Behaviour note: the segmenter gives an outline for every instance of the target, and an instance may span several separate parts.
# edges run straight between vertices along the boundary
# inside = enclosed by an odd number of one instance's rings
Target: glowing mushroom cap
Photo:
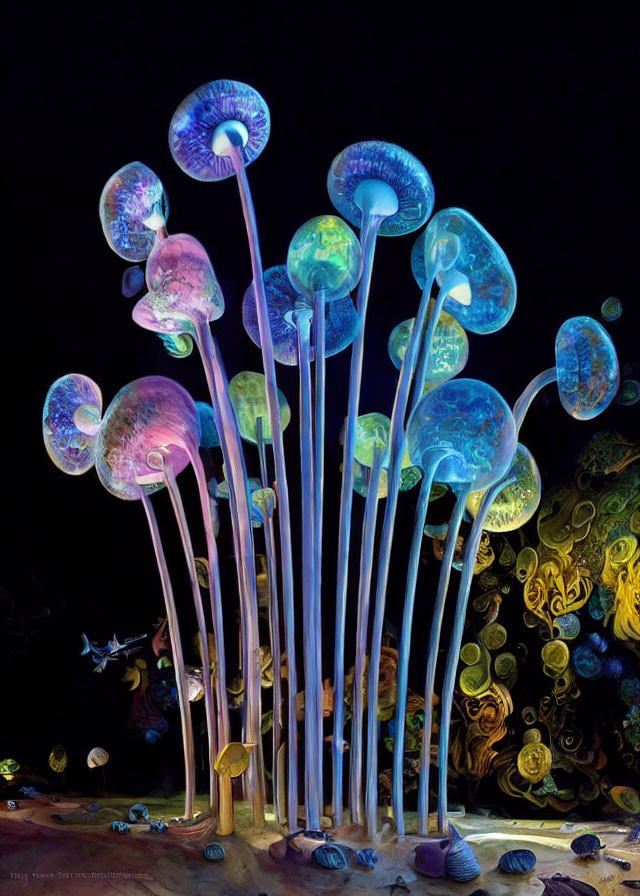
[[[99,387],[92,379],[81,374],[68,374],[56,380],[48,390],[43,409],[43,436],[48,455],[58,468],[71,475],[82,475],[94,465],[95,434],[84,431],[98,428],[102,407],[102,395]]]
[[[142,489],[148,490],[160,487],[164,478],[162,463],[171,468],[175,476],[186,467],[191,456],[198,451],[200,436],[199,418],[195,404],[185,389],[175,381],[161,376],[149,376],[131,382],[119,391],[107,409],[96,442],[96,469],[101,482],[115,496],[130,500],[139,499]]]
[[[105,237],[112,250],[121,257],[129,261],[138,262],[147,258],[155,242],[155,231],[164,226],[168,216],[168,201],[161,181],[153,171],[141,162],[133,162],[120,169],[111,176],[103,188],[99,204],[100,219]]]
[[[360,226],[362,222],[362,210],[358,204],[357,190],[362,183],[368,181],[381,181],[394,191],[397,201],[397,211],[382,220],[379,230],[380,234],[390,236],[402,235],[414,231],[423,225],[433,211],[434,193],[432,181],[425,167],[413,154],[397,145],[381,141],[366,141],[348,146],[336,156],[331,165],[328,177],[328,189],[330,198],[335,208],[353,225]]]
[[[441,383],[458,375],[465,367],[469,354],[468,338],[464,329],[454,316],[442,311],[435,327],[425,382],[425,391]],[[388,343],[388,353],[396,369],[400,370],[415,323],[415,317],[398,324],[392,331]]]
[[[275,360],[283,364],[295,367],[298,363],[297,343],[298,337],[293,314],[302,307],[308,307],[309,301],[294,288],[289,278],[286,265],[280,265],[265,270],[264,279],[268,317],[272,335]],[[325,324],[325,356],[329,357],[340,352],[353,342],[360,325],[360,320],[349,294],[324,304]],[[261,347],[254,288],[252,283],[244,294],[242,310],[243,324],[248,335],[257,346]],[[311,345],[311,360],[315,360],[315,347]]]
[[[562,324],[556,337],[555,348],[557,379],[559,394],[562,405],[569,414],[578,420],[589,420],[604,411],[613,400],[619,387],[619,366],[615,348],[609,335],[599,322],[587,316],[581,316],[568,319]]]
[[[362,252],[360,243],[354,232],[342,219],[332,215],[325,215],[312,218],[300,227],[293,236],[288,250],[287,263],[288,275],[295,289],[311,300],[319,290],[323,290],[325,301],[342,298],[351,292],[358,282],[362,273]]]
[[[238,777],[244,773],[248,768],[250,756],[250,752],[255,746],[255,744],[245,744],[238,742],[231,742],[224,747],[219,753],[214,766],[218,774],[228,776],[232,778]]]
[[[245,371],[237,374],[229,383],[229,394],[235,410],[241,435],[247,441],[253,444],[258,444],[257,419],[262,417],[262,438],[265,443],[272,443],[271,425],[268,408],[264,375],[256,372]],[[291,418],[291,412],[286,397],[278,388],[277,392],[280,411],[280,421],[282,430],[286,430]]]
[[[506,475],[507,479],[514,477],[515,481],[501,490],[494,500],[483,524],[483,529],[495,532],[508,532],[519,528],[532,518],[539,506],[541,495],[541,479],[537,464],[531,452],[523,445],[518,443],[516,454]],[[485,490],[471,492],[466,503],[467,510],[475,517],[485,494]]]
[[[270,130],[270,118],[268,106],[258,92],[247,84],[233,80],[221,79],[201,85],[181,102],[171,120],[169,131],[169,145],[174,160],[185,173],[198,181],[218,181],[234,175],[234,168],[230,158],[213,152],[213,144],[217,129],[226,122],[238,122],[246,131],[246,141],[241,150],[244,164],[248,165],[259,156],[268,141]]]
[[[146,279],[149,292],[134,306],[133,319],[144,328],[163,333],[191,332],[194,324],[205,324],[218,318],[224,313],[224,299],[207,252],[197,239],[187,234],[175,234],[157,242],[149,257],[146,268]]]
[[[89,768],[97,768],[106,765],[109,759],[109,755],[107,751],[100,747],[94,747],[89,753],[87,757],[87,764]]]
[[[357,493],[366,498],[368,492],[370,469],[356,460],[354,460],[354,469],[353,488]],[[407,491],[413,488],[422,478],[422,471],[420,467],[411,464],[409,459],[409,466],[403,466],[401,471],[400,488],[401,491]],[[388,471],[383,467],[380,472],[380,476],[378,486],[378,498],[380,499],[388,497]]]
[[[386,464],[388,460],[390,424],[389,417],[375,412],[359,416],[356,421],[356,429],[354,451],[354,458],[360,464],[369,468],[373,466],[375,452],[381,453],[382,465]]]
[[[437,477],[439,481],[450,483],[464,483],[473,486],[475,490],[486,487],[501,479],[509,468],[516,448],[516,427],[512,412],[500,394],[486,383],[471,379],[454,379],[435,387],[419,401],[410,417],[407,430],[408,449],[412,462],[423,466],[427,464],[430,450],[436,448],[449,448],[456,455],[440,460]]]
[[[418,285],[424,290],[427,266],[441,285],[445,272],[456,272],[459,276],[458,283],[450,292],[444,303],[444,309],[453,315],[466,330],[481,334],[492,333],[502,328],[511,317],[515,309],[517,294],[515,275],[504,252],[495,240],[469,212],[459,208],[447,208],[434,215],[426,229],[419,237],[412,252],[412,269]]]

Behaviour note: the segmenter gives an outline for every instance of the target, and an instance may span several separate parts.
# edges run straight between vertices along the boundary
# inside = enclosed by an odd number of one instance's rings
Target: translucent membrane
[[[162,183],[154,172],[143,163],[133,162],[121,168],[109,178],[103,189],[99,204],[100,219],[105,237],[111,249],[122,258],[132,262],[142,261],[147,258],[154,244],[156,231],[165,226],[168,215],[168,202]]]

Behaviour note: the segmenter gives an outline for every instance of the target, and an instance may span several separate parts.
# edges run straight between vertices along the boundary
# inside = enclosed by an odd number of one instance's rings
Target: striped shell
[[[499,866],[502,871],[509,873],[526,873],[532,871],[536,863],[536,856],[531,850],[525,849],[515,849],[507,852],[502,855],[499,860]]]
[[[461,836],[455,827],[451,824],[450,828],[451,836],[451,845],[445,858],[445,876],[451,880],[460,881],[470,881],[481,875],[481,868],[470,846]]]
[[[369,868],[374,868],[378,861],[378,855],[373,849],[364,849],[357,852],[357,859],[359,864]]]
[[[571,849],[577,857],[586,858],[596,857],[598,851],[604,848],[604,846],[597,835],[588,833],[576,837],[571,843]]]
[[[223,861],[226,857],[226,853],[222,845],[216,842],[210,842],[204,847],[203,852],[204,857],[210,861],[214,862]]]
[[[320,866],[327,869],[336,870],[340,870],[347,867],[347,859],[342,849],[338,846],[334,844],[323,844],[313,851],[313,860]]]

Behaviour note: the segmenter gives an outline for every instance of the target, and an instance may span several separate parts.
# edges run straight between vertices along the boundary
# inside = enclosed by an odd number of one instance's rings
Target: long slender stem
[[[383,458],[382,453],[376,449],[370,471],[365,506],[362,534],[360,562],[355,660],[353,688],[350,763],[350,805],[351,819],[358,823],[362,822],[364,809],[362,779],[363,753],[363,732],[364,680],[373,561],[373,557],[379,496],[378,492]]]
[[[305,695],[305,804],[307,827],[318,830],[320,824],[321,808],[318,768],[320,762],[319,733],[315,709],[315,695],[321,684],[317,679],[316,640],[318,636],[314,608],[315,590],[314,507],[314,471],[312,435],[312,393],[310,363],[310,329],[312,313],[308,308],[295,313],[295,321],[298,334],[298,353],[300,380],[300,448],[301,470],[303,595]]]
[[[367,826],[370,836],[375,833],[377,825],[378,788],[377,775],[378,762],[377,749],[378,722],[377,717],[378,683],[385,604],[394,527],[400,487],[402,463],[405,451],[405,417],[411,383],[413,376],[429,303],[432,279],[428,278],[415,321],[413,332],[405,353],[396,391],[390,425],[390,454],[388,476],[388,492],[379,551],[378,570],[368,683],[367,744],[367,755],[368,761],[366,795]]]
[[[359,284],[356,302],[360,323],[352,348],[349,383],[348,411],[344,435],[342,480],[340,504],[334,657],[334,726],[332,746],[332,803],[335,825],[341,825],[343,810],[344,701],[344,650],[352,507],[353,501],[353,468],[356,428],[362,375],[365,326],[375,252],[376,239],[381,221],[379,216],[363,215],[361,238],[363,253],[363,274]]]
[[[167,616],[172,655],[175,672],[182,731],[185,771],[185,799],[184,818],[189,821],[193,816],[195,789],[195,758],[190,706],[178,620],[172,588],[156,517],[149,497],[141,490],[141,499],[147,518],[161,581]]]
[[[202,356],[229,481],[230,495],[237,511],[232,517],[232,524],[237,527],[237,542],[240,553],[238,568],[240,593],[243,604],[243,671],[245,682],[246,722],[246,735],[249,742],[259,745],[261,715],[260,664],[257,605],[257,588],[254,555],[253,533],[251,522],[252,506],[237,420],[229,395],[227,378],[208,324],[197,324],[195,330],[196,341]],[[258,750],[254,748],[250,755],[246,789],[251,797],[254,825],[264,827],[264,790]]]
[[[401,632],[399,646],[394,752],[393,757],[393,809],[398,837],[404,836],[403,788],[404,751],[409,657],[410,653],[412,624],[423,532],[431,490],[438,464],[449,452],[445,449],[435,449],[430,453],[429,460],[426,464],[415,513],[413,534],[408,567]]]
[[[319,686],[314,694],[316,721],[319,741],[318,784],[321,801],[321,812],[324,812],[324,789],[322,755],[323,713],[322,664],[322,560],[323,526],[324,463],[325,419],[326,366],[326,338],[325,299],[324,290],[319,290],[315,296],[313,325],[314,329],[315,363],[315,385],[314,452],[315,467],[314,474],[314,545],[315,585],[314,604],[315,626],[317,639],[316,652],[316,678]]]
[[[441,708],[439,743],[439,753],[438,778],[439,782],[438,801],[438,831],[446,830],[448,802],[447,797],[448,762],[451,718],[457,666],[461,648],[469,596],[475,563],[482,535],[483,527],[488,512],[498,494],[516,480],[512,477],[503,480],[488,489],[482,500],[466,542],[464,559],[458,591],[455,614],[447,656],[440,704]]]
[[[427,667],[425,681],[425,708],[423,736],[420,760],[420,773],[418,795],[418,835],[428,836],[428,818],[429,778],[431,755],[431,734],[433,715],[433,698],[439,645],[446,598],[460,525],[462,520],[469,488],[465,487],[457,494],[456,503],[450,521],[443,556],[429,637],[427,652]],[[439,762],[446,761],[446,757],[439,757]]]
[[[207,631],[201,594],[197,576],[193,546],[182,499],[178,484],[170,464],[163,466],[163,474],[177,521],[185,556],[197,620],[198,630],[200,637],[203,667],[202,671],[209,750],[209,774],[210,808],[217,812],[217,785],[215,772],[213,767],[218,751],[213,692],[211,677],[211,661],[209,652]]]
[[[268,478],[265,441],[263,435],[263,419],[260,415],[256,420],[257,445],[259,458],[261,481],[262,488],[269,488]]]
[[[517,431],[519,432],[525,416],[531,404],[541,389],[553,382],[557,380],[557,372],[555,366],[544,371],[537,376],[533,378],[516,401],[513,410]]]
[[[267,561],[267,568],[269,588],[269,622],[271,649],[273,664],[273,712],[272,735],[273,763],[272,769],[273,797],[278,822],[282,823],[285,817],[286,809],[281,803],[280,792],[280,776],[278,766],[278,758],[282,740],[282,698],[281,675],[281,650],[277,576],[276,550],[275,535],[273,517],[267,513],[264,523],[265,544]]]
[[[231,157],[237,178],[249,243],[259,331],[265,377],[266,393],[271,427],[279,510],[280,540],[284,601],[293,620],[294,594],[293,566],[289,495],[286,469],[283,436],[281,427],[272,336],[269,322],[256,217],[252,197],[240,148],[234,147]],[[288,734],[289,756],[288,820],[291,830],[297,823],[298,798],[297,765],[297,734],[295,714],[295,695],[297,687],[295,665],[295,641],[292,633],[287,639],[287,649],[289,684],[289,727]]]
[[[226,683],[226,658],[219,561],[216,540],[213,533],[213,523],[204,468],[198,453],[194,452],[190,458],[197,482],[204,523],[208,557],[211,611],[216,652],[216,690],[218,741],[218,750],[222,751],[230,741],[230,724]],[[218,834],[232,834],[234,827],[232,784],[231,779],[227,776],[221,776],[219,782],[220,793],[218,819]]]

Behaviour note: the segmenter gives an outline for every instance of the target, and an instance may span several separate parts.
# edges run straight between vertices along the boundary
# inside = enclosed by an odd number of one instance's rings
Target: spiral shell
[[[130,807],[128,814],[129,821],[133,823],[140,821],[146,821],[148,818],[148,811],[145,805],[141,803],[136,803]]]
[[[321,867],[333,870],[340,870],[347,867],[347,859],[342,849],[335,844],[324,844],[315,849],[312,855],[314,861]]]

